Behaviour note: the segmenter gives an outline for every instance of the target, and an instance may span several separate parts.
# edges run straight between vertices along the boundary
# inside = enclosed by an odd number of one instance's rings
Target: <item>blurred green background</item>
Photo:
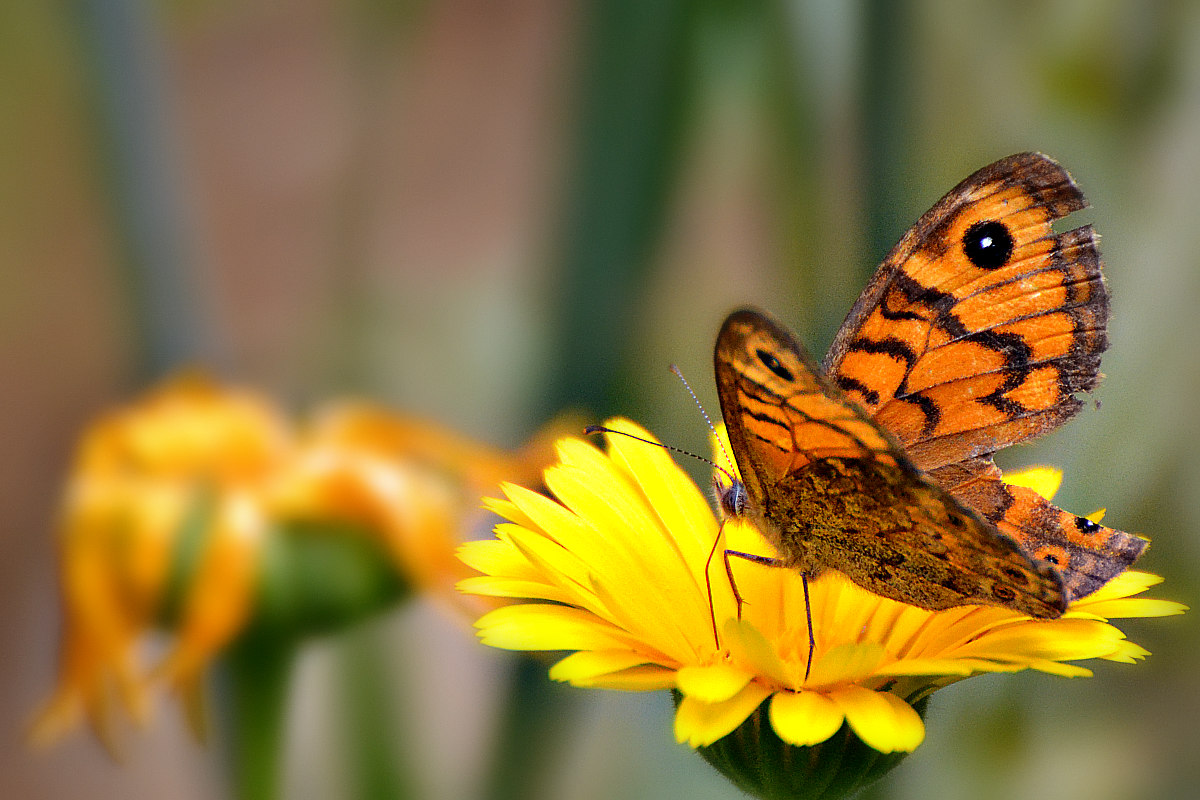
[[[1045,460],[1068,470],[1060,504],[1082,514],[1107,505],[1109,524],[1154,538],[1140,566],[1167,577],[1157,595],[1193,604],[1200,579],[1200,312],[1200,4],[1188,2],[733,2],[729,0],[437,0],[391,3],[362,0],[67,0],[0,4],[0,442],[0,547],[0,797],[227,797],[222,752],[192,742],[174,702],[163,705],[151,729],[128,736],[125,763],[116,764],[84,733],[43,754],[22,745],[23,723],[52,686],[59,621],[51,534],[57,494],[77,432],[98,413],[179,364],[208,363],[225,377],[267,389],[299,410],[333,395],[362,394],[442,421],[489,442],[513,446],[563,405],[634,416],[672,444],[704,451],[705,424],[665,366],[677,362],[712,411],[711,342],[724,313],[755,302],[782,316],[819,354],[884,252],[940,195],[976,168],[1014,151],[1040,149],[1069,168],[1094,205],[1074,218],[1100,230],[1114,308],[1101,402],[1051,438],[1003,457],[1007,466]],[[669,696],[578,691],[546,685],[544,669],[484,648],[440,610],[420,605],[310,648],[300,668],[288,741],[286,796],[302,798],[386,796],[387,790],[434,798],[734,798],[740,794],[672,738]],[[1095,679],[1070,681],[1033,674],[976,678],[935,696],[925,743],[871,798],[1192,798],[1200,781],[1200,635],[1191,616],[1121,625],[1154,655],[1140,667],[1097,663]],[[358,771],[362,715],[373,715],[375,776]],[[338,677],[365,657],[375,676]]]

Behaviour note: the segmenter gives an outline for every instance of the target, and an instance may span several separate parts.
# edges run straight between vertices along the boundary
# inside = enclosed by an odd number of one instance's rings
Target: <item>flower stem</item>
[[[228,683],[230,747],[229,760],[232,766],[235,795],[242,800],[272,800],[280,795],[280,786],[288,691],[296,649],[295,639],[259,635],[247,637],[230,649],[226,657]]]

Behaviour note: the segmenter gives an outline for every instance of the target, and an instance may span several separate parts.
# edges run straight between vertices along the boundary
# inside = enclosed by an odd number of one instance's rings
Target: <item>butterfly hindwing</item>
[[[787,330],[759,312],[744,309],[728,317],[717,339],[715,358],[718,392],[733,451],[761,528],[773,540],[785,564],[812,576],[830,566],[876,594],[931,609],[971,603],[997,604],[1040,617],[1057,617],[1066,606],[1060,581],[1051,569],[1029,560],[1012,541],[918,473],[892,438],[828,381]]]
[[[1134,562],[1145,548],[1146,542],[1136,536],[1106,527],[1085,517],[1073,515],[1058,508],[1030,488],[1002,483],[1000,469],[988,458],[979,458],[935,470],[930,477],[962,502],[980,513],[1001,531],[1020,543],[1024,551],[1035,559],[1049,564],[1060,573],[1069,598],[1079,598],[1094,592]]]
[[[1100,357],[1107,345],[1108,296],[1091,227],[1055,234],[1051,223],[1087,206],[1084,197],[1066,171],[1046,156],[1026,152],[999,161],[967,178],[926,213],[889,253],[839,330],[824,363],[834,382],[897,438],[915,465],[1022,545],[1028,553],[1057,567],[1073,599],[1089,593],[1130,565],[1146,546],[1143,540],[1063,512],[1027,489],[1004,486],[990,457],[997,449],[1050,432],[1083,407],[1076,394],[1089,391],[1098,383]]]

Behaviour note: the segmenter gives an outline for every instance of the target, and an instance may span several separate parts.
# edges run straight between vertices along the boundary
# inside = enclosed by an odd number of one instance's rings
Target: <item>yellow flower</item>
[[[801,578],[796,571],[735,562],[736,586],[746,601],[741,620],[719,555],[705,573],[706,560],[720,531],[726,548],[771,556],[771,548],[749,523],[731,520],[722,529],[703,494],[663,450],[623,436],[610,436],[607,454],[578,438],[559,441],[558,462],[544,473],[553,499],[513,484],[503,485],[504,499],[489,500],[489,507],[507,521],[497,525],[495,539],[463,544],[459,557],[483,574],[460,582],[460,590],[510,600],[475,623],[484,644],[515,650],[573,651],[551,668],[551,677],[579,686],[628,690],[674,689],[679,695],[674,734],[694,747],[708,747],[732,733],[762,706],[776,735],[790,745],[809,746],[824,742],[846,726],[864,743],[880,753],[912,751],[924,738],[924,723],[913,706],[941,686],[982,672],[1013,672],[1029,668],[1064,676],[1090,676],[1090,670],[1068,662],[1096,658],[1129,663],[1148,655],[1107,620],[1182,613],[1179,603],[1134,597],[1161,579],[1141,572],[1126,572],[1097,592],[1072,604],[1060,620],[1034,620],[1003,608],[969,606],[934,612],[874,596],[831,571],[809,582],[816,649],[807,679],[808,636]],[[644,438],[650,434],[632,423],[618,420],[610,426]],[[714,642],[710,612],[709,583],[721,646]],[[1024,478],[1044,482],[1050,472]]]
[[[148,690],[159,680],[195,701],[206,665],[248,626],[263,588],[298,579],[273,575],[263,561],[267,543],[290,538],[299,523],[332,535],[349,531],[364,537],[383,560],[395,586],[434,592],[461,604],[452,584],[468,572],[453,554],[463,532],[482,518],[477,499],[504,475],[530,481],[549,459],[549,443],[538,440],[514,456],[370,405],[345,403],[330,407],[301,429],[266,398],[189,374],[168,381],[129,406],[103,416],[82,437],[65,493],[59,525],[61,581],[65,623],[57,689],[35,722],[31,737],[38,744],[56,740],[85,714],[98,735],[111,749],[117,705],[140,724],[149,716]],[[168,627],[175,636],[162,661],[144,665],[137,650],[156,627]],[[328,592],[322,575],[298,591]]]

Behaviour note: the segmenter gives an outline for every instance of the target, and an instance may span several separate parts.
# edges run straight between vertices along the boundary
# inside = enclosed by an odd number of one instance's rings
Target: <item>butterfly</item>
[[[1091,226],[1056,234],[1050,224],[1087,205],[1068,172],[1044,155],[1023,152],[982,168],[949,192],[906,233],[884,260],[838,331],[822,365],[816,363],[787,329],[762,312],[744,308],[727,317],[717,338],[714,357],[718,398],[741,479],[720,498],[726,513],[749,516],[778,552],[777,558],[727,551],[731,555],[798,570],[808,579],[833,568],[875,594],[931,610],[975,603],[1000,606],[1039,618],[1058,618],[1071,600],[1091,594],[1134,562],[1148,542],[1059,509],[1030,489],[1003,483],[992,456],[1000,448],[1050,432],[1083,406],[1076,394],[1094,389],[1107,339],[1108,296]]]

